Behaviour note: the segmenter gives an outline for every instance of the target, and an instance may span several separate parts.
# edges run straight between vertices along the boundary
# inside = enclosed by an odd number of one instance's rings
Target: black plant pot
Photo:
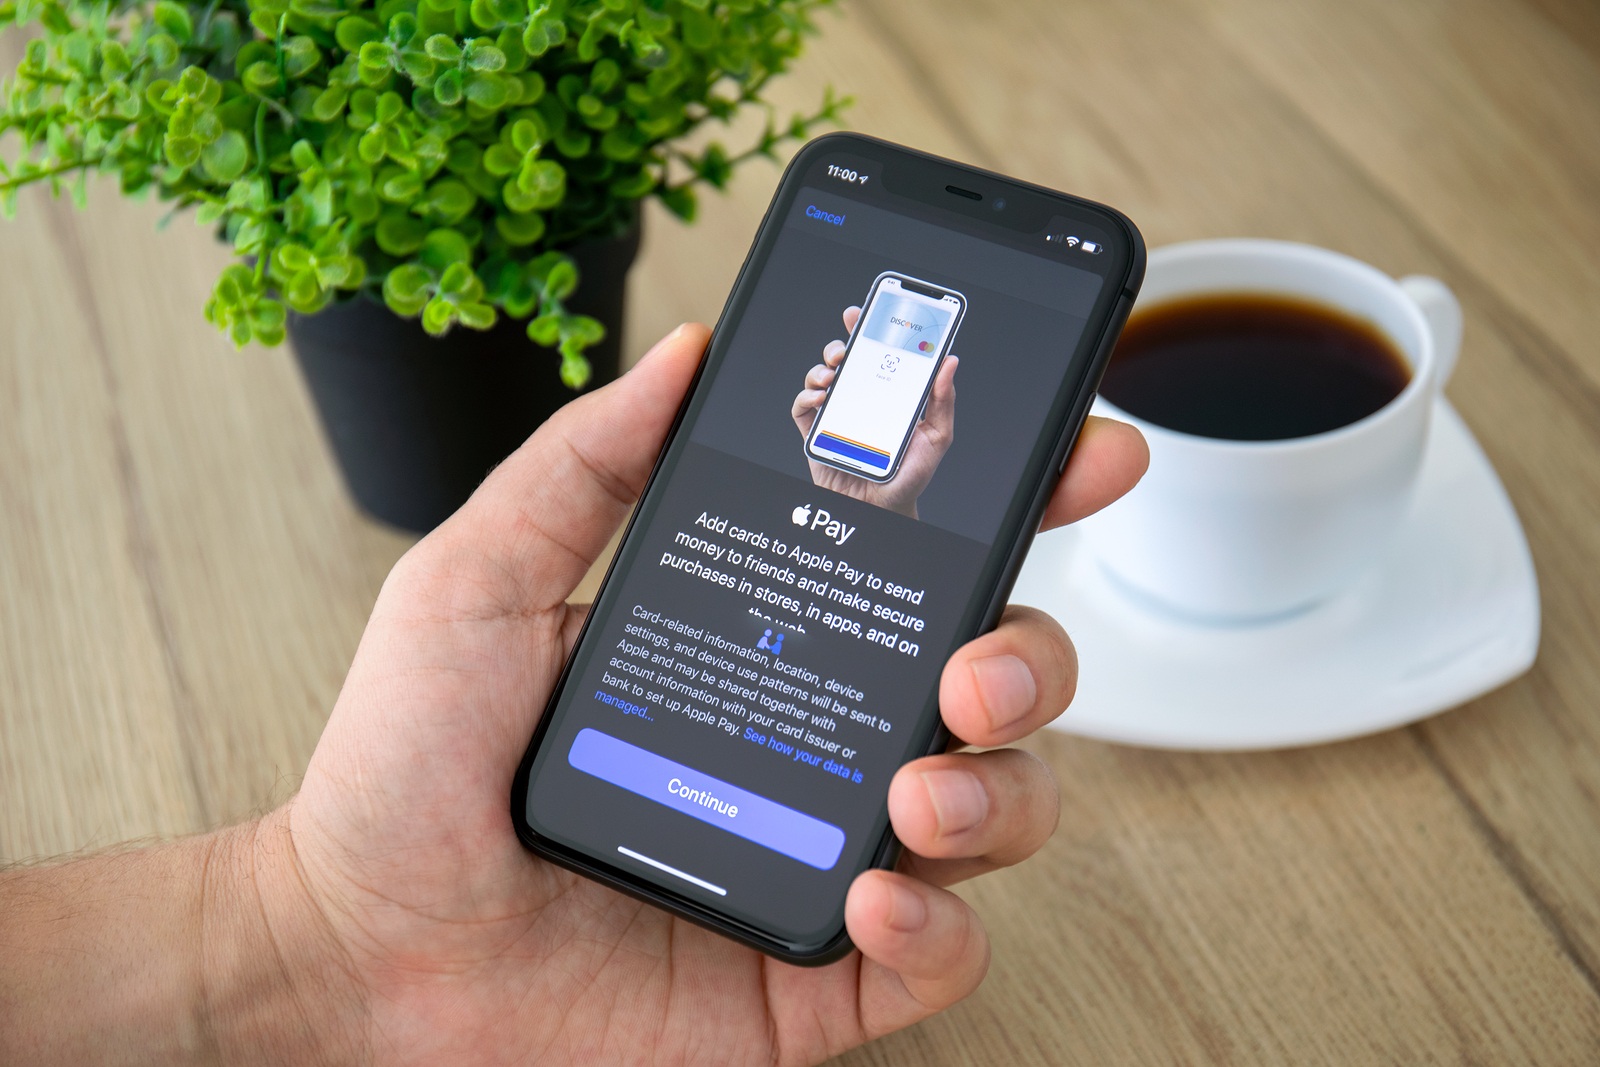
[[[559,380],[560,355],[527,339],[524,323],[503,318],[487,332],[455,327],[443,338],[431,338],[416,320],[398,318],[377,300],[359,297],[309,316],[289,315],[288,334],[351,494],[366,513],[398,527],[418,532],[429,531],[458,509],[491,469],[520,445],[540,424],[576,394]],[[626,275],[640,247],[638,226],[618,237],[575,246],[568,251],[579,267],[580,283],[568,310],[593,316],[606,327],[605,339],[586,352],[594,371],[589,390],[618,376]]]

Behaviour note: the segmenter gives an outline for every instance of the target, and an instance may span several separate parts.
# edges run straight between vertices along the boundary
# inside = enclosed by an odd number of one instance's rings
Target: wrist
[[[334,931],[305,884],[290,827],[289,804],[259,819],[212,834],[201,890],[200,952],[201,1012],[223,1065],[292,1064],[314,1067],[366,1063],[364,998]]]

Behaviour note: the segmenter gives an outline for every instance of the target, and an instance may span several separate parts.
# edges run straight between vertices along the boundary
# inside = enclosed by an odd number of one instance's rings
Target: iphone
[[[788,165],[710,340],[708,350],[515,776],[509,806],[518,837],[536,854],[786,961],[819,965],[849,951],[843,908],[853,878],[898,856],[886,809],[889,784],[899,766],[947,746],[937,699],[941,669],[955,648],[995,625],[1142,279],[1146,254],[1136,227],[1115,210],[1080,198],[856,134],[833,134],[806,144]],[[826,347],[849,339],[838,370],[818,371]]]

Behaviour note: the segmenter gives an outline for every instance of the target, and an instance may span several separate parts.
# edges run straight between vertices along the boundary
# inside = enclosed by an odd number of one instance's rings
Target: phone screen
[[[891,854],[885,796],[896,769],[940,741],[936,691],[946,658],[993,617],[1046,482],[1053,481],[1071,404],[1086,403],[1101,333],[1127,299],[1137,239],[1077,224],[1122,257],[1073,255],[1046,243],[1046,224],[1011,231],[988,223],[962,200],[898,194],[922,157],[850,136],[811,145],[792,165],[716,331],[698,379],[526,756],[512,800],[524,839],[544,853],[741,935],[804,952],[843,938],[844,895],[856,874]],[[827,401],[805,382],[829,343],[852,339]]]
[[[807,453],[811,458],[876,481],[889,481],[897,471],[904,447],[910,440],[929,388],[954,336],[965,302],[961,294],[901,275],[886,273],[876,279],[847,348],[845,360],[812,429]]]

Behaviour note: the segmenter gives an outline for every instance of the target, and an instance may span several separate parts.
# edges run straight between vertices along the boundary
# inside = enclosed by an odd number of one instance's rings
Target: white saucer
[[[1055,725],[1062,730],[1110,741],[1167,748],[1226,750],[1263,749],[1334,741],[1403,725],[1470,700],[1526,672],[1536,656],[1540,625],[1538,585],[1524,533],[1497,475],[1461,417],[1442,399],[1436,407],[1413,509],[1384,557],[1360,582],[1332,600],[1294,616],[1255,625],[1206,625],[1171,615],[1113,582],[1069,529],[1037,537],[1011,599],[1047,610],[1066,626],[1078,650],[1081,672],[1076,698]]]

